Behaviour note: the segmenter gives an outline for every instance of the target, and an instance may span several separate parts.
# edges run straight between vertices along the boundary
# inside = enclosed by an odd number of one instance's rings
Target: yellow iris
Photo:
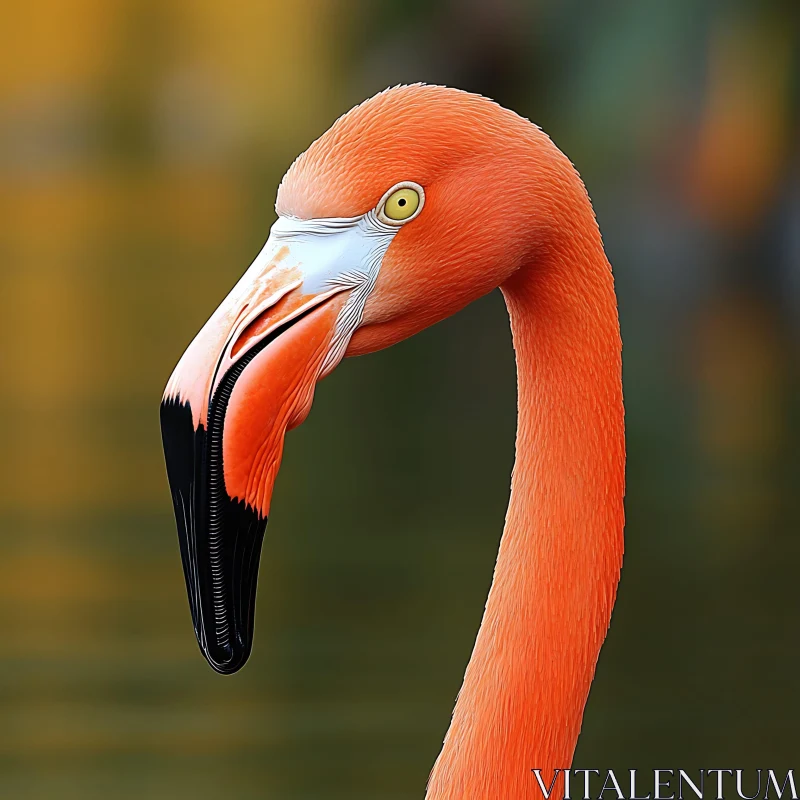
[[[414,215],[418,208],[420,203],[420,197],[418,193],[414,188],[406,187],[397,190],[388,197],[385,203],[383,211],[387,218],[396,221],[403,221]]]

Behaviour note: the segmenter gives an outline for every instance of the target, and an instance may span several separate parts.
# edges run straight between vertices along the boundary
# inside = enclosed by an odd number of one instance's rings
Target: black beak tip
[[[200,649],[212,669],[221,674],[233,674],[243,667],[251,654],[258,569],[262,542],[267,520],[243,502],[230,498],[223,487],[210,499],[210,474],[213,470],[218,477],[213,486],[225,486],[220,480],[221,461],[208,444],[209,435],[203,426],[195,430],[189,405],[167,400],[161,407],[162,432],[168,475],[172,492],[186,586],[195,632]]]
[[[217,673],[223,675],[231,675],[239,671],[246,663],[251,653],[252,641],[248,641],[229,648],[210,647],[199,642],[201,652],[213,670]]]
[[[212,620],[206,623],[203,608],[208,609],[208,603],[199,597],[208,597],[214,590],[209,586],[207,591],[200,591],[199,596],[190,594],[189,601],[195,635],[199,650],[214,672],[223,675],[231,675],[239,671],[247,662],[251,654],[253,641],[253,632],[252,625],[255,597],[251,603],[246,603],[245,607],[249,610],[249,617],[251,624],[244,629],[234,619],[235,630],[229,635],[226,623],[222,622],[222,627],[218,629]]]

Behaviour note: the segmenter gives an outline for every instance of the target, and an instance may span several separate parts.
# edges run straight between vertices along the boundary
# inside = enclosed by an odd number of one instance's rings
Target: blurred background
[[[226,679],[213,674],[197,650],[190,621],[157,425],[161,390],[183,349],[261,247],[272,221],[276,186],[291,160],[350,106],[388,85],[421,80],[483,92],[542,125],[580,168],[594,202],[617,279],[623,329],[628,440],[627,549],[619,600],[591,696],[575,762],[579,767],[798,767],[800,569],[800,396],[797,370],[800,299],[800,7],[795,1],[511,0],[357,1],[43,0],[5,5],[0,36],[0,378],[5,418],[0,469],[0,796],[11,798],[244,798],[386,800],[422,797],[480,621],[507,502],[515,423],[514,363],[502,297],[496,292],[456,317],[386,352],[346,362],[320,386],[309,422],[290,434],[263,552],[254,654],[244,672]]]

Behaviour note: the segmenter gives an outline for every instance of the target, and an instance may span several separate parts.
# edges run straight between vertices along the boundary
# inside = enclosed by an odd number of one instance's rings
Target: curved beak
[[[258,566],[274,483],[279,468],[286,431],[302,422],[310,408],[317,380],[336,366],[361,319],[364,303],[375,282],[380,264],[395,230],[375,228],[375,220],[367,215],[358,218],[304,221],[279,217],[263,250],[187,349],[169,380],[161,406],[162,438],[176,517],[184,573],[195,632],[201,651],[215,671],[229,675],[242,667],[251,652]]]

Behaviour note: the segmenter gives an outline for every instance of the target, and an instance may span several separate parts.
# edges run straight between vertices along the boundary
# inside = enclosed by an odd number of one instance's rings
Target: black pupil
[[[400,198],[398,201],[398,205],[401,207],[405,206],[407,201],[403,198]]]

